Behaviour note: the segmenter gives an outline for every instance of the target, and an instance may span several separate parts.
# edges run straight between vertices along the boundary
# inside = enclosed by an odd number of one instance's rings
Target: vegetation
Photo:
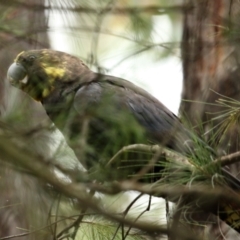
[[[207,0],[195,1],[173,1],[155,0],[144,2],[113,0],[90,1],[80,0],[63,1],[21,0],[0,1],[1,22],[0,33],[1,42],[0,47],[1,76],[0,91],[0,239],[170,239],[235,239],[239,237],[240,204],[237,185],[239,154],[238,128],[239,114],[239,88],[238,79],[239,73],[238,52],[238,1],[233,0],[228,3]],[[145,68],[174,56],[182,60],[183,65],[184,85],[180,116],[191,133],[191,150],[186,154],[177,152],[147,140],[129,145],[128,141],[122,149],[115,145],[110,149],[111,155],[106,163],[101,161],[105,152],[98,151],[99,163],[88,171],[78,159],[84,151],[91,151],[91,145],[81,145],[83,150],[78,152],[78,146],[84,142],[75,142],[69,148],[67,135],[63,136],[49,119],[41,105],[23,93],[13,88],[6,79],[7,70],[13,60],[22,50],[55,48],[75,55],[80,58],[93,70],[99,73],[112,74],[122,72],[118,77],[126,77],[128,73],[135,74],[134,66]],[[170,31],[162,42],[161,21],[169,25]],[[168,77],[155,74],[155,82],[168,81]],[[236,178],[227,177],[222,170],[226,166]],[[116,172],[124,177],[116,179]],[[128,127],[132,130],[132,124],[128,121]],[[126,161],[126,155],[133,158]],[[83,134],[82,139],[87,138],[87,134]],[[184,34],[180,40],[182,28]]]

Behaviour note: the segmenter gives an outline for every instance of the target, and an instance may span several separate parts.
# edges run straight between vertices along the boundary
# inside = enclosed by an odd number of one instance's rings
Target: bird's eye
[[[31,54],[28,58],[28,60],[33,61],[34,61],[36,57],[32,55]]]

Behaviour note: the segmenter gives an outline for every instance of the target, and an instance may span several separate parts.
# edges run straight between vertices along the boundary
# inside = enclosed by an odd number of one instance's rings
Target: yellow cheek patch
[[[57,78],[62,78],[64,76],[65,72],[66,71],[62,68],[50,67],[44,67],[44,70],[46,73],[50,78],[50,79],[54,81]]]

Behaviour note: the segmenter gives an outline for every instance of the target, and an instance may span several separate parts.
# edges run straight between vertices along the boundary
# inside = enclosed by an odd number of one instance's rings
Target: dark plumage
[[[135,173],[150,160],[151,156],[149,154],[137,153],[122,154],[119,160],[114,162],[114,168],[121,166],[120,172],[114,171],[107,174],[104,167],[114,154],[115,154],[123,147],[131,144],[140,143],[160,143],[168,147],[181,152],[185,152],[189,149],[186,143],[190,138],[190,134],[182,125],[177,117],[160,102],[146,91],[128,81],[115,77],[93,73],[80,59],[65,53],[46,49],[42,50],[36,50],[20,53],[13,64],[9,69],[8,74],[11,83],[27,93],[36,100],[42,103],[49,117],[68,139],[69,143],[85,167],[89,168],[99,163],[104,170],[103,178],[121,178],[127,175]],[[86,124],[88,125],[86,134]],[[84,143],[84,136],[86,140]]]
[[[118,151],[125,146],[136,143],[159,143],[184,154],[188,154],[195,151],[191,140],[196,137],[182,125],[179,119],[159,101],[147,92],[139,87],[125,80],[118,78],[92,72],[82,61],[75,57],[65,53],[47,49],[22,52],[18,55],[8,71],[8,77],[12,85],[16,86],[28,94],[34,99],[41,102],[50,118],[61,131],[65,134],[70,145],[75,151],[80,160],[88,167],[92,166],[97,162],[103,162],[102,167]],[[122,154],[120,160],[127,160],[127,169],[133,164],[135,170],[137,164],[144,165],[141,161],[147,158],[146,154],[139,153]],[[223,173],[230,187],[240,190],[240,182],[224,169]],[[239,225],[237,222],[239,218],[233,217],[225,214],[221,219],[227,219],[226,222],[230,223],[236,229],[240,231]],[[124,178],[123,172],[113,168],[110,172],[115,179],[119,177]],[[204,142],[199,139],[197,140],[206,148],[210,149]],[[228,213],[231,214],[227,205],[223,203],[223,209],[227,209]]]
[[[8,77],[11,83],[30,95],[34,99],[41,102],[46,110],[47,114],[60,130],[67,136],[80,159],[84,162],[87,167],[92,166],[93,162],[106,162],[118,151],[124,146],[136,143],[159,143],[177,151],[186,154],[194,150],[192,144],[193,134],[186,129],[181,123],[179,119],[158,100],[141,88],[126,80],[93,72],[78,58],[62,52],[46,49],[41,50],[33,50],[20,53],[8,70]],[[143,158],[147,156],[139,154],[138,156],[129,154],[129,156],[122,156],[131,162],[131,158]],[[86,136],[86,143],[83,150],[83,135]]]

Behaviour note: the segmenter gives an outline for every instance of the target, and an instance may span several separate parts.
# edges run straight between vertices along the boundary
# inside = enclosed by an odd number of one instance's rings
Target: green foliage
[[[213,150],[192,134],[191,147],[185,156],[165,149],[163,145],[153,150],[146,133],[128,114],[118,114],[118,109],[112,109],[107,95],[98,114],[99,118],[110,116],[103,125],[97,125],[101,129],[109,129],[101,134],[95,134],[95,140],[104,143],[97,148],[90,143],[79,146],[79,134],[73,131],[73,141],[71,147],[80,155],[78,159],[67,145],[61,134],[56,134],[55,129],[48,121],[39,104],[34,104],[26,97],[17,98],[15,108],[11,103],[15,95],[12,90],[6,93],[7,104],[1,101],[0,140],[1,157],[0,184],[1,195],[0,202],[0,227],[4,225],[18,230],[13,233],[34,236],[38,239],[46,239],[46,236],[57,237],[59,233],[63,233],[59,239],[70,238],[76,232],[76,239],[145,239],[150,236],[159,237],[163,234],[167,235],[171,232],[179,233],[179,239],[189,239],[182,236],[177,228],[155,226],[148,219],[141,225],[136,219],[126,220],[127,211],[121,214],[116,214],[103,208],[95,194],[114,194],[123,191],[135,190],[143,194],[155,194],[177,202],[190,189],[203,186],[203,196],[213,188],[226,185],[219,165],[210,163],[216,158]],[[48,1],[44,6],[35,1],[31,4],[15,1],[3,4],[1,11],[0,26],[3,47],[15,45],[18,53],[25,49],[45,46],[46,37],[43,33],[61,33],[57,40],[65,39],[64,47],[88,62],[100,72],[114,68],[129,59],[137,60],[141,57],[145,60],[141,65],[144,69],[149,57],[159,60],[172,54],[179,54],[179,35],[177,31],[182,14],[182,6],[172,7],[168,5],[170,1],[155,1],[153,8],[134,1],[76,1]],[[223,111],[219,111],[215,120],[222,119],[221,123],[213,127],[218,128],[211,142],[220,142],[230,127],[239,123],[239,103],[229,98],[218,100],[218,105],[226,107]],[[160,16],[164,15],[172,28],[166,41],[162,41],[163,30],[154,28],[154,19]],[[63,20],[63,25],[47,26],[47,19],[54,12]],[[165,184],[178,188],[183,192],[168,191],[150,192],[154,188]],[[89,163],[91,156],[96,164],[86,173],[79,159]],[[2,215],[11,216],[18,223],[8,221],[1,223]],[[186,202],[186,208],[199,199],[198,195],[192,197],[191,201]],[[237,37],[237,32],[230,32],[226,29],[226,34],[233,38]],[[7,48],[7,54],[3,54],[4,64],[9,56],[14,57],[16,53],[11,56]],[[115,59],[111,65],[105,65],[104,59]],[[46,13],[46,19],[37,17],[42,10]],[[139,213],[139,218],[146,211],[150,211],[151,200],[149,200],[149,208]],[[61,119],[67,126],[68,115],[66,114]],[[37,38],[37,33],[41,33],[42,38]],[[114,185],[116,180],[120,180],[119,185]],[[163,214],[170,214],[168,208]],[[177,0],[170,4],[180,4]],[[126,67],[125,72],[133,70]],[[23,159],[27,159],[28,164],[24,163]],[[216,194],[216,198],[224,197]],[[36,17],[33,22],[28,20]],[[5,203],[11,200],[10,205]],[[4,108],[8,109],[2,114]],[[71,193],[66,191],[71,188]],[[51,20],[56,23],[56,19]],[[23,45],[18,44],[23,41]],[[114,49],[114,54],[110,53]]]

